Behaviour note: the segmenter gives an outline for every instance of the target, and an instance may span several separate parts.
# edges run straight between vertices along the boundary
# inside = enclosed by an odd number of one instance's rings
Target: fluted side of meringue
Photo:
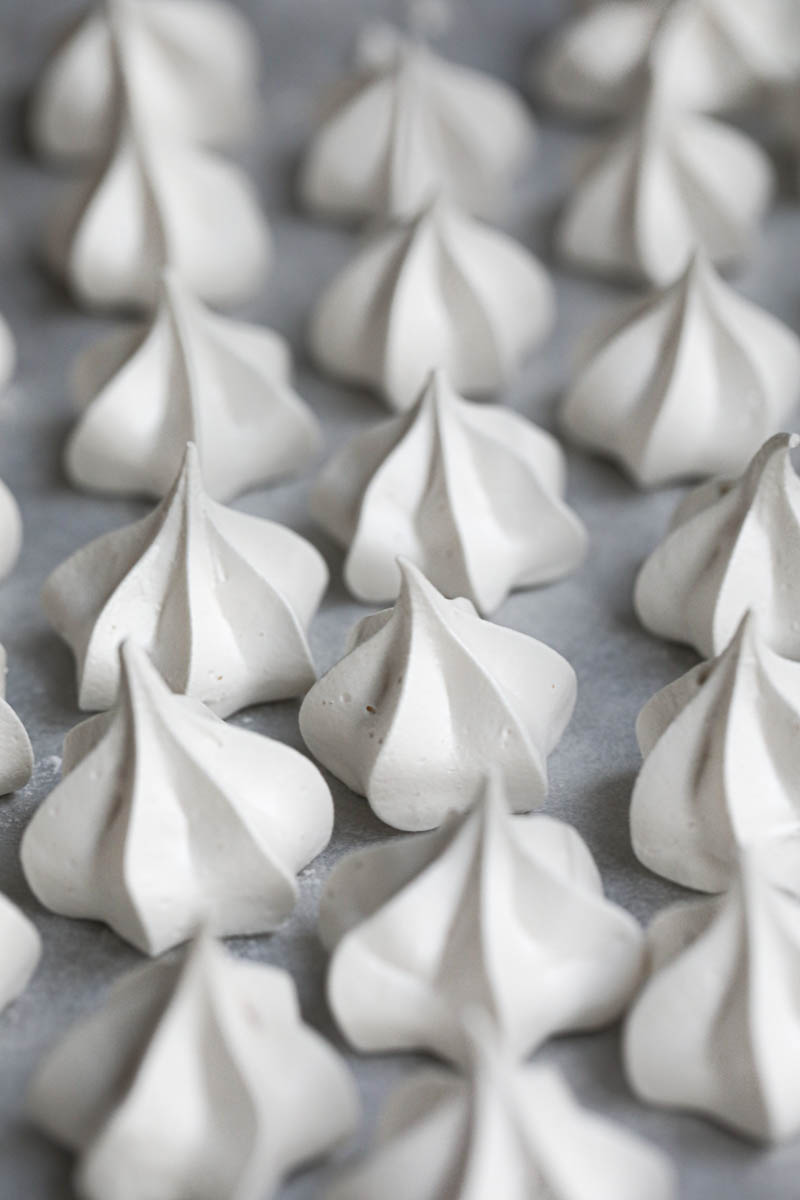
[[[285,342],[272,331],[215,315],[196,300],[173,271],[163,273],[158,308],[145,328],[118,330],[80,356],[74,372],[75,398],[83,411],[66,447],[65,464],[71,480],[79,487],[106,492],[162,496],[171,488],[189,440],[196,444],[206,487],[215,499],[226,501],[251,488],[266,485],[304,468],[321,444],[321,431],[314,415],[292,388],[290,356]]]
[[[587,848],[573,828],[545,816],[512,818],[498,780],[493,781],[468,813],[452,816],[439,831],[349,854],[331,873],[320,905],[320,933],[332,953],[327,986],[330,1007],[348,1040],[360,1051],[427,1049],[461,1063],[466,1055],[464,1020],[475,1008],[484,1013],[512,1052],[522,1056],[556,1033],[597,1028],[612,1021],[622,1012],[636,986],[642,964],[643,936],[635,919],[605,899],[597,869]]]
[[[547,758],[559,742],[575,706],[577,685],[573,668],[552,648],[517,631],[482,621],[467,600],[446,600],[411,563],[401,562],[402,587],[395,608],[363,619],[352,631],[345,655],[307,694],[300,710],[300,727],[304,740],[318,760],[357,793],[366,796],[377,815],[393,827],[408,830],[430,829],[442,823],[449,812],[468,808],[482,788],[489,768],[501,777],[511,810],[524,813],[543,804],[548,789]]]
[[[431,204],[409,223],[377,233],[324,291],[313,311],[309,335],[310,350],[321,368],[334,376],[373,388],[392,409],[404,410],[412,406],[432,369],[443,368],[457,390],[470,394],[494,393],[510,380],[522,359],[549,335],[554,321],[553,289],[545,269],[526,249],[505,235],[476,222],[441,199]]]
[[[590,158],[566,205],[557,233],[558,250],[565,261],[590,271],[666,284],[684,270],[691,254],[700,249],[715,264],[728,265],[741,260],[751,249],[774,193],[774,173],[766,153],[739,129],[672,107],[656,91],[624,129]]]
[[[2,314],[0,314],[0,389],[4,388],[11,380],[16,366],[16,345],[10,329]]]
[[[253,34],[238,8],[211,0],[114,0],[115,9],[124,9],[124,43],[121,49],[137,100],[147,115],[181,139],[222,145],[239,141],[252,125],[258,103],[259,60]],[[112,137],[119,99],[108,10],[101,2],[82,15],[56,47],[33,94],[28,128],[35,148],[44,156],[67,162],[102,155]]]
[[[766,438],[779,430],[789,418],[800,391],[800,340],[785,324],[734,293],[702,255],[695,255],[679,280],[656,292],[602,334],[564,399],[561,416],[564,429],[573,440],[618,461],[638,486],[661,486],[680,479],[741,472]]]
[[[465,1078],[434,1071],[421,1072],[393,1091],[379,1122],[377,1144],[365,1162],[332,1186],[326,1200],[467,1200],[495,1195],[506,1200],[526,1200],[540,1196],[557,1200],[672,1200],[677,1196],[675,1175],[667,1160],[653,1148],[616,1125],[580,1107],[556,1069],[540,1066],[519,1066],[482,1030],[472,1034],[469,1072]]]
[[[303,695],[316,678],[305,632],[327,586],[327,570],[320,554],[303,538],[279,524],[228,509],[210,499],[205,492],[194,446],[188,445],[182,468],[170,492],[148,517],[93,540],[59,566],[46,582],[41,597],[49,621],[74,651],[78,676],[78,702],[82,709],[109,708],[119,686],[119,646],[128,636],[142,645],[172,688],[201,700],[222,717],[247,705]]]
[[[661,637],[693,645],[704,658],[720,654],[734,634],[744,614],[751,609],[759,622],[760,633],[774,650],[789,657],[800,657],[800,626],[796,617],[800,598],[800,486],[789,453],[798,440],[796,435],[780,434],[767,441],[738,480],[716,479],[694,490],[677,508],[670,530],[643,565],[636,582],[634,600],[638,617],[646,628]]]
[[[309,501],[314,518],[348,550],[344,574],[349,589],[361,600],[381,603],[396,597],[400,586],[399,554],[418,565],[438,588],[450,596],[467,596],[483,613],[496,609],[512,589],[549,583],[575,570],[585,556],[587,537],[584,525],[564,501],[565,473],[563,454],[555,439],[511,410],[468,402],[457,395],[441,371],[433,372],[413,409],[357,435],[325,466]]]
[[[800,971],[800,897],[798,893],[798,845],[796,836],[767,847],[753,847],[744,854],[740,873],[724,898],[675,906],[657,917],[649,934],[654,972],[628,1015],[624,1036],[624,1054],[627,1076],[636,1094],[650,1103],[703,1113],[742,1134],[773,1143],[796,1135],[800,1127],[800,1093],[796,1065],[800,1051],[800,1017],[797,1006]]]
[[[7,654],[4,647],[0,644],[0,795],[5,795],[25,786],[30,779],[33,770],[34,760],[33,752],[29,737],[21,720],[6,699]]]
[[[334,217],[374,215],[407,218],[416,215],[434,196],[441,195],[478,214],[491,215],[504,203],[516,174],[532,152],[535,139],[534,120],[518,95],[509,86],[480,72],[445,61],[420,41],[385,33],[380,59],[361,54],[360,70],[345,95],[313,138],[303,165],[300,187],[304,204],[313,211]]]
[[[4,894],[0,892],[0,1012],[21,995],[30,981],[41,957],[41,939],[33,923]]]
[[[22,839],[21,858],[27,881],[45,907],[68,916],[103,920],[141,951],[155,956],[191,936],[203,921],[212,932],[225,936],[271,932],[292,912],[298,894],[294,876],[326,847],[332,831],[333,807],[329,789],[313,764],[288,746],[249,731],[228,726],[197,700],[171,693],[141,648],[130,642],[123,644],[120,692],[114,711],[92,718],[67,738],[64,779],[36,811]]]
[[[640,713],[636,731],[645,760],[634,789],[631,806],[631,835],[636,856],[652,870],[684,885],[706,891],[723,891],[728,885],[741,847],[800,821],[800,747],[796,746],[800,717],[800,664],[774,653],[759,635],[757,623],[748,613],[724,653],[710,663],[702,663],[654,696]]]
[[[5,483],[0,479],[0,580],[8,576],[16,565],[21,551],[23,536],[22,518],[16,499]]]
[[[128,974],[115,985],[104,1005],[67,1034],[40,1066],[29,1090],[28,1109],[37,1126],[79,1156],[74,1185],[84,1200],[130,1200],[134,1179],[136,1194],[176,1200],[191,1196],[196,1200],[260,1200],[275,1193],[285,1175],[301,1163],[328,1151],[356,1128],[359,1104],[353,1080],[337,1053],[302,1020],[290,975],[274,967],[237,961],[204,935],[179,960],[152,964]]]

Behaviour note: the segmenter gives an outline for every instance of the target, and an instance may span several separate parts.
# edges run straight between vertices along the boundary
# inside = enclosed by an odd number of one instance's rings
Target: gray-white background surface
[[[51,41],[78,5],[71,0],[0,0],[0,305],[14,329],[21,357],[16,382],[0,399],[0,473],[21,501],[26,539],[19,567],[0,587],[0,637],[9,651],[8,697],[27,725],[37,755],[33,780],[24,791],[0,802],[0,885],[38,924],[44,939],[44,961],[27,993],[0,1018],[0,1200],[54,1200],[70,1196],[71,1160],[26,1124],[20,1104],[31,1069],[56,1036],[97,1005],[112,981],[141,957],[101,925],[69,921],[42,911],[25,885],[18,862],[18,842],[29,815],[57,780],[63,734],[78,720],[71,657],[47,626],[37,600],[42,581],[59,561],[91,538],[145,513],[147,505],[86,497],[68,488],[59,463],[71,417],[65,377],[74,354],[100,336],[110,323],[80,313],[37,265],[40,223],[60,181],[28,157],[22,134],[23,100]],[[611,467],[570,452],[570,498],[589,527],[592,547],[584,569],[555,587],[513,595],[494,619],[546,640],[572,661],[580,682],[576,715],[552,761],[549,812],[575,823],[596,857],[609,895],[644,921],[681,892],[636,864],[627,834],[627,805],[638,762],[633,723],[641,704],[695,661],[690,652],[652,640],[638,627],[631,608],[631,587],[637,565],[662,532],[676,494],[638,495]],[[276,264],[263,293],[246,314],[286,334],[298,357],[298,388],[322,418],[329,450],[385,412],[374,398],[321,381],[304,359],[303,330],[312,299],[358,244],[356,233],[312,223],[293,205],[293,178],[321,91],[341,75],[355,33],[367,16],[402,14],[402,5],[366,0],[246,0],[264,48],[264,112],[257,139],[243,158],[260,185],[276,236]],[[631,1097],[620,1071],[617,1031],[553,1042],[540,1055],[561,1065],[582,1100],[661,1144],[678,1164],[685,1200],[795,1198],[800,1190],[800,1145],[760,1152],[700,1120],[645,1109]],[[325,959],[314,932],[318,894],[333,861],[352,846],[393,836],[361,801],[332,779],[337,825],[331,847],[301,878],[299,908],[274,936],[230,940],[234,953],[289,968],[296,982],[305,1017],[345,1051],[323,1000]],[[442,41],[443,52],[519,83],[533,40],[566,11],[567,0],[454,0],[455,24]],[[630,293],[556,272],[560,323],[547,349],[530,362],[504,401],[550,428],[578,339],[597,315],[629,300]],[[585,133],[546,119],[538,155],[514,198],[505,226],[549,262],[553,213],[569,183],[574,154]],[[311,634],[317,665],[323,671],[339,656],[347,630],[365,610],[351,601],[340,583],[341,554],[312,527],[306,513],[307,479],[237,501],[241,509],[284,521],[316,542],[328,559],[333,584]],[[800,288],[795,249],[800,238],[800,209],[789,194],[773,213],[757,256],[737,278],[741,289],[796,326]],[[409,1056],[352,1058],[367,1110],[366,1130],[331,1163],[299,1174],[284,1191],[293,1200],[319,1196],[332,1169],[366,1144],[368,1126],[391,1084],[423,1061]],[[294,703],[252,709],[234,720],[300,747]]]

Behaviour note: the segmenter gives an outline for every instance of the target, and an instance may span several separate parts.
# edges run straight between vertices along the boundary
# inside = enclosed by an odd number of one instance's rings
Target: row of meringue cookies
[[[775,174],[766,154],[745,132],[707,116],[710,111],[768,106],[777,93],[800,93],[800,21],[793,6],[775,2],[744,8],[730,0],[631,0],[627,4],[612,0],[594,5],[556,33],[530,69],[534,91],[572,116],[624,118],[623,128],[592,146],[565,205],[555,241],[567,265],[654,288],[647,298],[602,324],[586,338],[561,410],[563,432],[577,444],[614,460],[639,487],[652,487],[741,470],[766,438],[786,426],[800,390],[800,340],[783,323],[739,296],[717,272],[738,265],[752,248],[775,191]]]

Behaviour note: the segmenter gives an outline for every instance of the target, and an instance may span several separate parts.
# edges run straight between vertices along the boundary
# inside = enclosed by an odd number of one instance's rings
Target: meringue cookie
[[[41,957],[41,939],[33,923],[4,895],[0,892],[0,1012],[25,991]]]
[[[627,1077],[635,1092],[646,1102],[703,1113],[750,1137],[776,1143],[800,1132],[800,1088],[797,1065],[800,1055],[800,1016],[797,1005],[800,970],[800,894],[798,890],[798,848],[796,835],[772,845],[749,847],[743,855],[740,873],[725,896],[676,906],[657,917],[650,931],[654,972],[629,1014],[624,1033],[624,1054]]]
[[[450,811],[468,808],[482,788],[490,766],[502,778],[511,810],[522,813],[541,806],[548,791],[547,758],[559,741],[575,707],[577,684],[572,666],[549,646],[517,631],[481,620],[468,600],[445,600],[413,565],[401,559],[401,591],[394,608],[363,619],[353,628],[344,658],[310,689],[302,705],[299,718],[302,737],[317,759],[356,793],[366,796],[378,817],[396,828],[419,831],[440,825]]]
[[[93,308],[152,307],[157,300],[162,267],[173,266],[197,295],[213,304],[232,305],[249,299],[261,288],[270,257],[270,234],[254,188],[239,168],[168,133],[159,122],[142,118],[139,101],[126,77],[123,56],[116,51],[120,98],[114,135],[107,153],[81,182],[68,186],[53,214],[46,238],[45,256],[53,269],[63,279],[79,302]]]
[[[742,259],[751,248],[774,192],[774,173],[766,153],[751,139],[733,127],[670,106],[656,90],[625,129],[592,158],[569,199],[556,236],[561,257],[582,269],[667,284],[683,271],[691,254],[699,248],[715,263],[727,265]]]
[[[109,11],[124,19],[124,40],[121,49],[137,100],[147,117],[181,139],[222,145],[237,142],[251,129],[258,104],[259,59],[254,34],[242,15],[233,5],[206,0],[107,0],[84,12],[55,50],[34,93],[29,122],[30,137],[39,154],[64,161],[95,157],[106,149],[112,137],[119,98],[114,67]]]
[[[763,642],[752,614],[746,614],[726,651],[712,662],[699,665],[653,697],[638,716],[637,735],[645,761],[634,788],[631,807],[632,842],[637,857],[652,870],[683,885],[710,892],[726,889],[739,847],[800,819],[800,749],[797,745],[797,731],[800,726],[800,663],[777,655]]]
[[[617,460],[641,487],[658,486],[689,477],[740,472],[768,436],[780,429],[792,413],[800,390],[800,340],[786,325],[733,292],[702,255],[694,255],[683,275],[618,320],[606,332],[579,373],[562,406],[562,425],[573,440]]]
[[[796,66],[800,44],[797,24],[784,0],[762,0],[750,5],[730,0],[609,0],[578,16],[558,32],[543,57],[532,65],[531,78],[534,88],[554,104],[574,114],[590,116],[621,116],[633,109],[643,78],[649,70],[671,106],[718,112],[753,100],[764,85],[784,79]]]
[[[18,560],[22,545],[22,520],[19,507],[14,496],[7,486],[0,479],[0,580],[8,576],[15,566]]]
[[[275,1194],[283,1177],[298,1165],[327,1151],[355,1130],[359,1104],[353,1080],[337,1053],[302,1020],[290,975],[274,967],[237,961],[204,935],[180,959],[146,965],[117,982],[102,1008],[71,1030],[35,1074],[28,1097],[29,1112],[40,1129],[79,1155],[75,1186],[83,1200],[129,1200],[134,1195],[170,1200],[263,1200]]]
[[[436,195],[444,195],[468,210],[488,217],[503,204],[519,170],[530,157],[535,143],[535,126],[529,110],[513,89],[485,74],[443,60],[425,44],[397,33],[383,33],[380,56],[373,53],[376,40],[373,36],[360,48],[359,74],[311,142],[303,166],[300,186],[303,203],[314,212],[335,217],[380,215],[401,218],[413,217]]]
[[[143,330],[120,329],[83,354],[75,367],[75,392],[85,411],[69,440],[65,461],[68,475],[78,487],[115,493],[163,496],[173,483],[189,439],[196,443],[209,495],[222,501],[302,469],[318,449],[322,437],[316,417],[291,388],[289,351],[284,341],[271,331],[217,316],[201,305],[172,271],[164,272],[157,311]]]
[[[309,338],[311,352],[322,369],[347,381],[368,386],[379,392],[391,408],[404,411],[414,403],[431,370],[441,366],[459,391],[478,394],[496,392],[510,381],[523,358],[548,336],[554,323],[553,289],[545,269],[526,249],[504,234],[493,231],[440,200],[434,202],[410,223],[377,233],[323,293],[312,314]]]
[[[4,318],[0,314],[0,388],[4,387],[11,381],[16,365],[16,349],[14,339],[10,329]]]
[[[329,1005],[347,1039],[360,1051],[428,1049],[445,1058],[463,1062],[465,1054],[464,1017],[475,1007],[488,1014],[509,1050],[522,1057],[555,1033],[600,1028],[619,1017],[637,984],[642,964],[643,934],[631,915],[604,899],[599,873],[585,844],[573,828],[546,816],[512,818],[498,781],[493,780],[469,812],[452,816],[440,830],[350,854],[332,872],[320,903],[320,933],[332,953],[327,985]]]
[[[7,654],[4,647],[0,644],[0,795],[4,795],[24,787],[31,778],[34,762],[33,752],[28,735],[22,722],[6,699]]]
[[[493,1195],[508,1200],[532,1200],[533,1196],[556,1200],[675,1200],[677,1183],[669,1163],[658,1151],[620,1127],[578,1106],[560,1074],[551,1067],[519,1066],[484,1035],[471,1034],[469,1073],[466,1077],[429,1069],[395,1089],[379,1122],[377,1146],[365,1162],[328,1191],[325,1200],[472,1200]]]
[[[41,597],[49,621],[74,651],[78,671],[79,705],[82,709],[108,708],[114,701],[120,680],[118,648],[128,636],[143,645],[172,688],[201,700],[222,717],[248,705],[303,695],[316,679],[305,632],[327,586],[327,570],[320,554],[300,536],[279,524],[228,509],[212,501],[204,492],[195,448],[190,444],[174,487],[149,516],[95,539],[60,565],[46,581]]]
[[[646,629],[663,638],[692,644],[704,658],[720,654],[733,636],[744,614],[751,609],[759,620],[760,633],[775,651],[789,657],[800,658],[800,626],[797,621],[800,587],[800,487],[789,452],[800,440],[797,435],[779,434],[767,441],[738,480],[716,479],[694,490],[677,508],[669,532],[646,561],[636,580],[634,602],[638,617]]]
[[[581,521],[563,500],[565,473],[563,454],[555,439],[511,410],[467,402],[457,395],[440,370],[433,373],[411,412],[392,418],[356,436],[325,467],[309,498],[312,515],[348,552],[344,570],[346,584],[356,597],[367,602],[384,602],[397,596],[401,578],[396,556],[404,555],[421,567],[436,586],[449,595],[466,595],[483,613],[496,609],[513,589],[549,583],[577,569],[585,556],[588,535]]]
[[[201,921],[220,936],[271,932],[293,911],[297,896],[295,875],[327,846],[334,825],[330,790],[313,764],[288,746],[250,731],[228,726],[197,700],[171,693],[142,649],[127,641],[122,647],[120,695],[113,711],[90,719],[67,736],[63,780],[35,812],[22,840],[21,860],[29,885],[45,907],[67,916],[102,920],[144,953],[157,955],[192,936]]]

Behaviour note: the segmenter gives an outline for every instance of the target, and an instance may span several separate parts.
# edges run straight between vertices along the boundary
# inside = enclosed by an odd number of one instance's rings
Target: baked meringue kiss
[[[464,1022],[476,1008],[485,1014],[510,1052],[521,1057],[557,1033],[600,1028],[618,1018],[640,979],[644,939],[636,920],[606,899],[592,856],[574,828],[545,816],[511,817],[497,778],[467,814],[452,815],[440,830],[352,853],[334,868],[322,897],[319,927],[324,944],[332,951],[327,988],[330,1007],[347,1039],[360,1051],[427,1049],[462,1064],[469,1055]]]
[[[162,268],[168,265],[176,269],[195,295],[213,304],[232,305],[249,299],[261,288],[272,250],[269,230],[255,190],[240,168],[169,133],[160,121],[149,119],[142,113],[141,99],[127,77],[128,67],[120,50],[118,29],[127,10],[110,9],[119,97],[113,137],[106,153],[81,181],[68,185],[54,211],[46,234],[45,257],[56,274],[63,279],[78,302],[92,308],[149,308],[156,304]]]
[[[363,619],[352,631],[345,656],[307,694],[300,711],[300,729],[307,746],[321,763],[356,793],[366,796],[375,813],[390,826],[407,830],[430,829],[442,823],[449,811],[467,809],[481,790],[490,767],[501,777],[511,809],[521,813],[542,806],[548,790],[547,757],[558,743],[574,709],[577,685],[573,668],[552,648],[519,632],[481,620],[468,600],[446,600],[411,563],[400,561],[401,591],[394,608]]]
[[[357,599],[381,603],[397,596],[401,580],[397,557],[402,554],[422,568],[436,587],[451,596],[466,595],[483,613],[497,608],[512,589],[551,583],[577,569],[586,554],[587,536],[583,523],[564,501],[565,473],[563,454],[555,439],[513,411],[464,401],[452,388],[441,370],[433,372],[411,412],[385,421],[353,438],[325,467],[309,498],[312,515],[347,551],[344,579]]]
[[[493,1196],[516,1200],[547,1196],[547,1200],[673,1200],[677,1196],[676,1181],[668,1160],[652,1147],[606,1120],[578,1106],[560,1075],[550,1067],[519,1065],[503,1052],[477,1023],[479,1028],[471,1033],[469,1070],[465,1077],[432,1070],[419,1073],[394,1091],[379,1122],[377,1146],[366,1161],[326,1192],[326,1200],[469,1200]]]
[[[737,295],[702,255],[695,255],[681,277],[624,315],[602,333],[564,400],[561,417],[564,429],[573,440],[618,461],[639,486],[659,486],[685,478],[741,472],[766,438],[780,429],[792,414],[800,389],[800,339],[779,320]]]
[[[0,313],[0,390],[10,382],[16,366],[16,348],[13,336],[7,323]]]
[[[13,494],[4,482],[0,479],[0,580],[8,576],[16,565],[22,546],[23,532],[21,514],[16,500]]]
[[[80,356],[72,376],[77,402],[84,411],[68,442],[65,459],[68,476],[78,487],[114,493],[162,496],[169,490],[180,467],[188,440],[196,444],[208,494],[224,502],[251,488],[265,485],[304,468],[321,444],[321,431],[314,415],[291,387],[291,358],[285,341],[271,331],[216,315],[200,304],[172,270],[163,274],[157,310],[146,327],[119,329]]]
[[[432,369],[442,367],[458,390],[471,394],[488,394],[505,387],[523,359],[549,336],[554,320],[553,288],[545,269],[520,243],[474,220],[439,198],[408,223],[378,232],[325,290],[313,310],[309,335],[310,349],[321,368],[336,377],[374,389],[396,411],[412,406]]]
[[[654,1104],[704,1113],[739,1133],[762,1141],[779,1142],[800,1132],[800,1021],[797,1008],[797,981],[800,974],[800,898],[798,872],[800,846],[795,835],[748,848],[743,854],[739,872],[725,896],[673,907],[657,917],[648,934],[654,973],[641,992],[628,1017],[624,1033],[624,1059],[629,1082],[640,1098]]]
[[[108,708],[113,702],[119,685],[119,645],[129,637],[143,645],[172,689],[202,700],[221,717],[248,705],[303,695],[316,678],[305,632],[327,586],[327,571],[322,557],[305,539],[279,524],[228,509],[210,499],[204,490],[195,448],[189,444],[182,468],[170,492],[148,517],[95,539],[59,566],[45,583],[41,598],[50,623],[72,648],[78,668],[78,705],[85,710]]]
[[[223,145],[238,141],[251,129],[258,104],[259,60],[253,33],[235,6],[213,0],[101,0],[86,11],[69,30],[52,55],[33,96],[29,124],[32,141],[40,154],[66,162],[102,155],[112,137],[119,99],[109,12],[125,16],[121,48],[132,87],[148,118],[184,140]]]
[[[151,963],[118,980],[103,1006],[68,1033],[36,1071],[28,1096],[28,1112],[39,1127],[78,1156],[74,1187],[83,1200],[129,1200],[132,1195],[171,1200],[263,1200],[276,1194],[282,1178],[299,1165],[326,1152],[354,1131],[360,1113],[355,1084],[340,1057],[301,1017],[293,983],[287,973],[271,966],[237,961],[204,935],[177,961]]]
[[[634,604],[643,626],[662,638],[691,644],[705,658],[722,653],[748,609],[757,617],[760,633],[774,651],[792,658],[800,658],[800,623],[797,615],[800,602],[800,486],[789,453],[800,441],[797,435],[779,434],[765,443],[739,479],[715,479],[691,492],[676,510],[669,532],[644,563],[635,585]]]
[[[4,647],[0,644],[0,795],[5,795],[25,786],[31,778],[34,762],[33,752],[28,735],[22,722],[6,699],[7,654]]]
[[[380,54],[374,54],[377,38],[363,38],[358,53],[359,72],[342,103],[336,106],[310,144],[301,176],[301,195],[306,206],[323,215],[411,217],[418,213],[436,193],[447,197],[470,211],[489,216],[503,205],[517,172],[531,155],[535,139],[533,119],[519,96],[510,87],[484,74],[443,60],[422,42],[393,31],[383,31]]]
[[[698,249],[717,265],[734,265],[749,253],[774,193],[774,173],[767,154],[750,138],[733,127],[670,105],[655,88],[625,129],[591,156],[566,205],[557,234],[560,257],[582,269],[661,284],[672,282],[685,268],[691,255]]]
[[[741,847],[800,821],[800,749],[796,733],[800,725],[800,663],[777,655],[760,637],[756,620],[748,613],[728,646],[712,663],[702,663],[654,696],[640,713],[636,732],[645,761],[634,788],[631,807],[631,835],[636,856],[649,868],[684,885],[706,891],[723,891],[728,885]]]
[[[41,939],[33,923],[4,894],[0,893],[0,1012],[21,995],[34,973],[41,957]]]

